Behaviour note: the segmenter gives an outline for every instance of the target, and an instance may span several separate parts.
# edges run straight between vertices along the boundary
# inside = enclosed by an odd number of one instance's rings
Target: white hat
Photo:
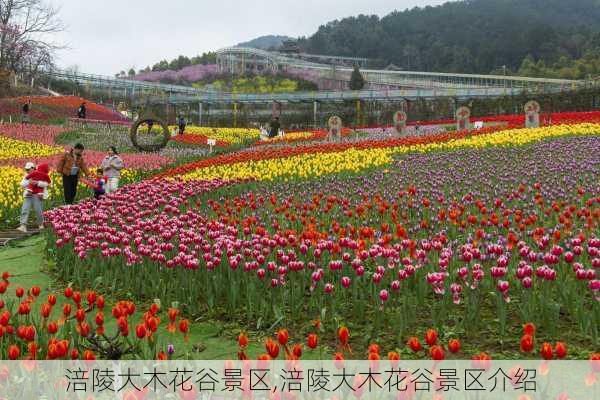
[[[25,170],[34,169],[36,168],[36,165],[32,162],[27,162],[25,166]]]

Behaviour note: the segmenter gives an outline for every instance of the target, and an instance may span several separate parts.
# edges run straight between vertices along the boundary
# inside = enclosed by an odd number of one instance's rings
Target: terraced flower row
[[[246,128],[215,128],[209,127],[187,126],[185,129],[185,133],[184,137],[188,135],[198,136],[217,140],[218,142],[230,144],[242,144],[252,142],[258,140],[260,137],[260,132],[258,129]],[[179,138],[174,138],[177,140],[184,140]],[[176,128],[174,125],[170,129]]]
[[[286,149],[278,151],[236,155],[206,160],[174,170],[172,174],[181,171],[185,174],[183,179],[224,179],[255,178],[259,180],[271,180],[317,177],[328,174],[345,172],[354,173],[363,170],[390,164],[394,155],[412,152],[427,152],[439,150],[450,150],[460,148],[481,148],[489,146],[518,146],[559,136],[586,135],[597,135],[600,131],[600,124],[579,124],[529,129],[511,129],[486,134],[482,132],[473,135],[465,134],[453,136],[445,134],[419,138],[400,139],[363,144],[335,145],[325,145],[295,149]]]

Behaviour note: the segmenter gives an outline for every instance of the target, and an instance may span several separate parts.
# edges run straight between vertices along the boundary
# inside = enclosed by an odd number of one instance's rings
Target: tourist
[[[153,120],[149,120],[147,121],[148,133],[152,133],[151,132],[153,128],[154,122]]]
[[[102,168],[99,168],[96,172],[97,176],[93,186],[94,196],[95,200],[100,200],[102,196],[106,193],[107,182],[107,178],[104,176],[104,172]]]
[[[114,146],[110,146],[109,149],[108,154],[103,160],[101,164],[101,168],[107,181],[106,184],[106,194],[111,193],[117,190],[119,185],[120,176],[120,172],[124,167],[124,163]]]
[[[88,177],[90,174],[83,157],[84,146],[80,143],[77,143],[72,149],[64,154],[57,165],[57,171],[62,175],[65,203],[69,205],[74,203],[77,192],[77,187],[80,175],[83,174]]]
[[[279,117],[275,117],[271,123],[270,126],[271,128],[269,136],[271,138],[278,136],[280,127]]]
[[[23,105],[22,110],[22,115],[21,120],[22,124],[26,124],[30,122],[30,118],[29,114],[31,107],[31,100],[29,100]]]
[[[185,118],[181,114],[178,116],[178,120],[179,134],[182,135],[183,135],[185,130],[186,124]]]
[[[34,163],[28,162],[25,166],[25,170],[27,174],[21,182],[21,186],[24,190],[24,198],[20,218],[20,226],[16,229],[22,232],[27,232],[27,225],[31,209],[34,209],[36,216],[36,224],[41,231],[43,228],[43,213],[42,200],[48,198],[48,193],[47,189],[51,181],[49,175],[49,168],[47,164],[42,164],[36,168]]]
[[[84,102],[82,102],[77,112],[78,118],[81,119],[86,119],[86,103]]]

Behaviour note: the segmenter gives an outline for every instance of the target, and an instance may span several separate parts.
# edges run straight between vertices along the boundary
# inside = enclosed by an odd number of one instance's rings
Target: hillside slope
[[[334,21],[320,27],[314,35],[300,41],[304,50],[312,53],[370,57],[393,63],[404,69],[413,70],[485,73],[502,71],[505,65],[509,71],[517,71],[527,56],[532,56],[535,63],[542,59],[543,67],[558,63],[567,66],[574,60],[584,57],[595,58],[595,68],[599,68],[600,28],[600,0],[467,0],[447,3],[441,6],[420,8],[394,12],[382,18],[362,15]],[[595,73],[592,67],[590,71],[577,71],[578,74]]]

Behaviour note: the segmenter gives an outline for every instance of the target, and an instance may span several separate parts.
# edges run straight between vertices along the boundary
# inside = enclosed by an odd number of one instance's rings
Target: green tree
[[[361,90],[365,87],[365,82],[364,78],[361,73],[358,66],[355,66],[350,78],[349,87],[352,90]]]

